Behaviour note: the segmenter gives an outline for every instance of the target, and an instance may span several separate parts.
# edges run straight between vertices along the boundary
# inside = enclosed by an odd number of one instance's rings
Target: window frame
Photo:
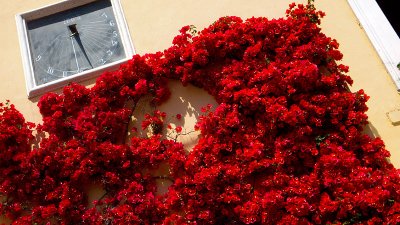
[[[377,52],[396,86],[398,91],[400,91],[400,69],[397,67],[400,62],[400,39],[393,28],[381,9],[378,4],[375,0],[348,0],[348,2]]]

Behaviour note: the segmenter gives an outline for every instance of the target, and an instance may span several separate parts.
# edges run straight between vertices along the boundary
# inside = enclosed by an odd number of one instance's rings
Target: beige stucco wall
[[[368,113],[370,122],[370,130],[373,135],[382,137],[392,154],[391,161],[400,168],[400,126],[393,126],[387,117],[386,113],[396,109],[400,109],[400,98],[390,77],[387,73],[381,61],[358,22],[346,0],[337,0],[334,5],[331,1],[317,1],[316,6],[327,13],[322,25],[323,31],[329,36],[336,38],[341,45],[340,49],[344,54],[343,63],[350,66],[350,74],[354,80],[353,90],[363,89],[372,97],[367,105],[371,108]],[[165,0],[121,0],[122,4],[136,51],[138,54],[150,53],[162,50],[170,46],[173,38],[182,26],[192,24],[201,29],[210,24],[221,16],[234,15],[246,18],[253,16],[278,17],[283,17],[287,6],[294,0],[204,0],[200,1],[192,0],[179,1]],[[14,14],[23,12],[57,2],[57,0],[14,0],[12,1],[4,1],[0,10],[1,31],[0,41],[1,45],[0,68],[0,101],[11,100],[29,121],[37,122],[41,120],[37,107],[37,98],[31,99],[27,98],[22,64]],[[299,3],[305,3],[305,0],[297,1]],[[85,84],[94,83],[89,81]]]

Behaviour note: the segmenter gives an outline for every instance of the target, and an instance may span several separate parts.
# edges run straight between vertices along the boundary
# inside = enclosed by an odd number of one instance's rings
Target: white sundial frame
[[[31,48],[29,44],[27,23],[30,21],[42,18],[50,15],[68,10],[94,2],[98,0],[65,0],[58,3],[48,5],[38,9],[16,15],[16,20],[23,66],[27,90],[28,98],[36,97],[47,92],[52,91],[66,85],[71,82],[81,82],[98,76],[104,72],[118,69],[118,66],[128,61],[135,53],[134,47],[132,43],[131,38],[121,4],[119,0],[109,0],[111,4],[115,19],[116,24],[117,24],[122,46],[125,52],[125,57],[117,61],[113,62],[88,70],[43,84],[37,85],[35,81],[35,76],[32,59]]]

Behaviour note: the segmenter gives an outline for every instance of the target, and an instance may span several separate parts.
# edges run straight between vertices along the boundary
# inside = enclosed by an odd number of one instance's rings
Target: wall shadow
[[[182,143],[186,151],[190,151],[197,143],[199,138],[199,131],[195,131],[194,127],[201,115],[201,108],[209,104],[212,104],[214,110],[218,105],[215,99],[204,90],[192,85],[183,86],[180,81],[174,80],[169,80],[168,85],[171,92],[170,98],[164,103],[156,108],[150,105],[151,96],[145,96],[140,99],[135,108],[129,127],[129,131],[131,131],[134,126],[137,130],[137,136],[142,137],[146,137],[150,134],[148,130],[142,130],[141,125],[142,122],[146,113],[151,114],[156,109],[166,113],[165,125],[170,124],[173,129],[164,129],[162,134],[164,138],[175,140]],[[182,126],[182,131],[180,134],[175,131],[175,126]],[[128,143],[133,134],[130,132],[128,135],[127,141]],[[177,119],[176,114],[180,114],[183,118]]]
[[[361,133],[366,134],[369,136],[373,138],[376,138],[381,137],[378,131],[375,127],[374,125],[369,122],[366,126],[364,126],[363,132]]]

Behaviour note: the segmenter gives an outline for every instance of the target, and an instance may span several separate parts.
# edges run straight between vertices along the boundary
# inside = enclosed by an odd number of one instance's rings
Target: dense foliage
[[[296,6],[292,4],[287,12],[287,17],[279,19],[253,18],[243,21],[237,17],[223,17],[207,28],[197,33],[193,26],[184,26],[170,48],[154,54],[136,55],[117,71],[103,74],[90,89],[75,83],[65,87],[62,94],[47,93],[38,103],[44,124],[37,126],[38,135],[32,136],[33,124],[25,122],[23,116],[10,104],[0,105],[0,213],[13,220],[13,224],[360,224],[400,224],[400,180],[398,171],[388,161],[389,154],[380,138],[372,138],[362,133],[363,127],[367,124],[366,103],[368,96],[361,90],[352,94],[347,87],[353,81],[346,75],[348,68],[337,63],[342,59],[337,42],[323,34],[318,26],[323,13],[316,11],[312,4]],[[129,122],[137,102],[144,96],[152,95],[152,105],[162,104],[169,98],[168,79],[181,80],[183,85],[192,84],[209,92],[220,104],[214,109],[206,106],[196,127],[201,133],[200,140],[191,152],[185,152],[181,143],[163,138],[160,134],[166,129],[173,129],[165,123],[166,114],[159,111],[146,115],[141,129],[148,129],[153,133],[147,139],[134,135],[126,141]],[[100,186],[106,193],[91,206],[88,201],[88,191],[86,187],[91,185]],[[157,191],[158,180],[166,180],[171,183],[168,192],[162,194]],[[157,168],[169,167],[165,174],[157,174]],[[183,132],[178,126],[174,132]]]

